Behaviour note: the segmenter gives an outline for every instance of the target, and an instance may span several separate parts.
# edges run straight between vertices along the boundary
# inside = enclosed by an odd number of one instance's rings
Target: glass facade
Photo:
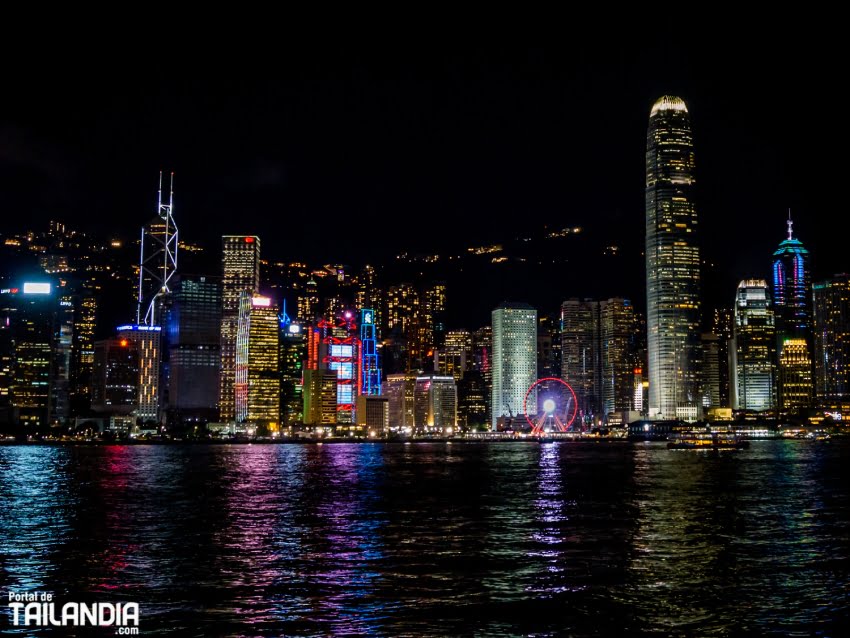
[[[243,292],[240,301],[236,355],[235,396],[236,421],[279,423],[280,410],[279,339],[279,320],[276,306],[270,303],[269,298]]]
[[[524,414],[524,402],[527,391],[537,379],[537,311],[527,304],[506,304],[492,311],[492,378],[491,427],[495,432],[499,416],[517,416]],[[536,396],[530,396],[528,403],[530,414],[536,414],[537,406]]]
[[[733,409],[760,411],[769,410],[775,408],[775,334],[774,315],[766,280],[745,280],[739,284],[736,295],[734,332],[732,352],[733,362],[732,368],[733,378],[732,388],[733,394]]]
[[[823,406],[850,400],[850,275],[842,273],[825,282],[816,283],[813,287],[813,300],[815,375],[817,401]]]
[[[693,197],[694,177],[694,152],[690,118],[684,101],[679,97],[663,96],[651,108],[647,138],[646,161],[646,252],[648,355],[649,377],[649,416],[657,418],[696,418],[700,401],[700,257],[697,242],[698,219]]]
[[[779,361],[779,377],[782,390],[780,407],[784,410],[794,410],[809,407],[812,399],[812,364],[806,339],[794,338],[784,340]]]
[[[793,234],[793,223],[789,216],[787,223],[787,237],[774,253],[772,280],[776,321],[776,336],[780,362],[783,358],[783,350],[788,339],[804,339],[810,354],[813,350],[812,336],[811,287],[811,277],[809,252]],[[786,404],[784,380],[787,376],[783,374],[779,379],[778,387],[779,403],[783,408]],[[797,395],[800,389],[793,389],[792,393]],[[809,396],[813,395],[813,388],[809,388]],[[797,399],[789,399],[789,403],[794,403]]]
[[[260,239],[255,236],[240,236],[223,236],[223,266],[221,336],[220,342],[221,356],[219,395],[220,419],[224,421],[232,420],[236,417],[235,400],[236,349],[239,315],[239,300],[242,292],[258,293],[260,273]]]

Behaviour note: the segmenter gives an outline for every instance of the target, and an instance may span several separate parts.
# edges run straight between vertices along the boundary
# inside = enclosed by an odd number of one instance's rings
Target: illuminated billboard
[[[50,294],[51,290],[51,283],[43,283],[25,282],[23,285],[23,294]]]

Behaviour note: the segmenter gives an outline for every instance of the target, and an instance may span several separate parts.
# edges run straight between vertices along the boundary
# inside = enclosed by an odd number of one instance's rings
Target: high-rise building
[[[161,352],[161,326],[129,324],[117,327],[117,335],[119,339],[125,339],[134,344],[138,352],[139,368],[137,409],[135,416],[143,422],[158,422],[160,415],[160,374]]]
[[[444,339],[444,345],[435,352],[435,370],[441,374],[454,376],[456,380],[462,379],[465,373],[472,368],[473,361],[472,352],[472,334],[466,330],[453,330],[447,332]]]
[[[281,383],[281,424],[289,426],[304,420],[303,403],[303,378],[304,366],[307,356],[307,332],[299,322],[281,321],[279,360]]]
[[[451,433],[457,426],[457,389],[454,377],[431,374],[417,377],[415,382],[414,397],[414,422],[416,431],[420,433]]]
[[[94,348],[97,312],[97,299],[91,291],[85,290],[74,298],[74,322],[70,389],[72,406],[80,411],[88,407],[91,400],[94,357]]]
[[[529,389],[537,379],[537,311],[529,305],[521,303],[505,303],[492,311],[492,369],[491,428],[496,431],[499,417],[507,416],[512,418],[524,413],[525,398]],[[528,403],[528,413],[535,416],[537,409],[536,396],[530,396]]]
[[[600,330],[601,394],[603,412],[605,416],[614,412],[629,411],[633,409],[634,372],[635,366],[634,355],[635,349],[634,336],[635,314],[630,300],[621,298],[611,298],[600,303]]]
[[[601,411],[601,383],[600,338],[599,303],[589,299],[571,299],[562,303],[561,310],[561,357],[562,365],[561,376],[573,389],[576,395],[579,417],[587,418]]]
[[[735,320],[732,353],[733,363],[731,367],[733,375],[732,389],[733,393],[733,408],[742,410],[763,411],[772,409],[776,406],[775,387],[775,328],[774,315],[766,281],[755,279],[741,281],[737,289],[735,309]]]
[[[799,356],[799,345],[794,345],[795,352],[783,359],[783,349],[788,339],[803,339],[806,343],[809,355],[813,352],[811,298],[811,278],[809,253],[800,240],[794,237],[790,211],[787,223],[787,238],[781,242],[774,254],[772,273],[773,296],[776,319],[776,332],[777,350],[780,361],[796,360]],[[778,402],[780,406],[786,406],[784,380],[793,378],[793,375],[780,374],[778,381]],[[792,391],[795,396],[799,394],[799,387]],[[810,388],[808,394],[813,395],[813,388]]]
[[[783,342],[781,354],[779,358],[779,383],[782,390],[780,408],[784,411],[791,411],[810,407],[812,402],[812,363],[806,340],[801,338],[788,338]]]
[[[362,430],[363,434],[370,435],[380,435],[387,431],[389,427],[389,402],[387,397],[375,395],[361,395],[357,397],[357,406],[356,410],[357,420],[357,426]]]
[[[252,295],[259,292],[260,260],[260,240],[258,236],[228,235],[222,237],[223,245],[222,312],[220,345],[221,353],[219,396],[220,420],[229,421],[236,419],[235,393],[236,356],[238,325],[241,293],[246,292]]]
[[[103,413],[127,415],[136,410],[138,405],[139,353],[135,342],[124,337],[95,341],[92,395],[92,407],[94,411]]]
[[[694,176],[694,150],[690,119],[685,102],[679,97],[663,96],[651,108],[647,138],[646,163],[646,251],[648,352],[649,378],[649,416],[654,418],[695,420],[699,416],[700,394],[700,258],[697,240],[697,214],[693,196]]]
[[[51,420],[51,362],[54,355],[57,298],[51,283],[27,282],[19,286],[0,290],[0,421],[32,427],[47,426]]]
[[[730,349],[732,344],[734,320],[734,314],[732,308],[723,308],[715,310],[712,327],[712,334],[717,337],[718,383],[718,391],[719,403],[714,406],[728,408],[732,406],[731,395],[731,374],[730,362],[732,355]]]
[[[827,281],[817,283],[813,286],[815,363],[816,390],[818,403],[823,406],[850,401],[850,274],[840,274]]]
[[[306,425],[317,426],[335,426],[337,422],[337,376],[335,372],[325,369],[308,369],[304,369],[303,398],[303,420]]]
[[[717,407],[722,407],[720,401],[720,388],[721,384],[720,375],[721,363],[720,356],[720,337],[713,333],[703,333],[701,338],[703,351],[702,357],[703,363],[703,370],[702,379],[703,383],[702,404],[704,408]]]
[[[312,276],[306,283],[302,292],[298,297],[297,306],[297,315],[299,320],[303,322],[314,322],[320,311],[320,299],[318,293],[318,284]]]
[[[387,376],[384,385],[384,394],[388,397],[389,421],[389,426],[394,429],[414,428],[414,394],[417,375],[413,373],[397,373]]]
[[[236,355],[235,400],[236,421],[263,424],[273,431],[279,426],[280,405],[279,344],[279,321],[277,308],[270,298],[243,291],[240,298]]]
[[[482,377],[485,387],[485,401],[487,413],[486,423],[491,423],[492,407],[492,375],[493,369],[491,364],[492,360],[492,326],[488,325],[480,328],[472,334],[473,360],[472,370],[480,373]]]
[[[488,425],[489,390],[482,374],[475,370],[470,370],[464,374],[463,378],[457,381],[458,405],[458,424],[460,428],[465,429],[477,428]]]
[[[217,410],[220,380],[219,375],[221,360],[220,344],[221,334],[221,285],[217,279],[204,276],[184,276],[177,280],[165,304],[163,320],[165,346],[163,354],[166,361],[168,398],[167,409],[170,416],[177,422],[194,421],[214,421],[217,417]]]

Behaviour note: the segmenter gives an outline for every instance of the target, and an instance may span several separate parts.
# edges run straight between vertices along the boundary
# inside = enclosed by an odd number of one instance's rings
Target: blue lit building
[[[772,273],[773,298],[776,326],[777,353],[780,364],[789,358],[783,358],[783,348],[787,340],[795,340],[795,348],[800,349],[799,339],[805,342],[805,356],[810,358],[813,351],[811,270],[809,253],[800,240],[794,237],[792,221],[789,214],[787,225],[787,238],[781,242],[774,254]],[[786,377],[780,368],[778,391],[779,406],[786,404],[782,379]],[[810,387],[808,394],[812,394]]]

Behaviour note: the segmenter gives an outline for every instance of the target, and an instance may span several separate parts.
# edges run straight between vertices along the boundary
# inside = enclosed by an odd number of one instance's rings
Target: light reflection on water
[[[0,447],[0,591],[48,591],[65,601],[141,602],[143,634],[191,636],[364,635],[599,635],[637,633],[676,635],[791,633],[836,635],[850,608],[850,501],[845,470],[850,444],[765,441],[739,453],[672,452],[657,444],[385,444],[206,446]]]

